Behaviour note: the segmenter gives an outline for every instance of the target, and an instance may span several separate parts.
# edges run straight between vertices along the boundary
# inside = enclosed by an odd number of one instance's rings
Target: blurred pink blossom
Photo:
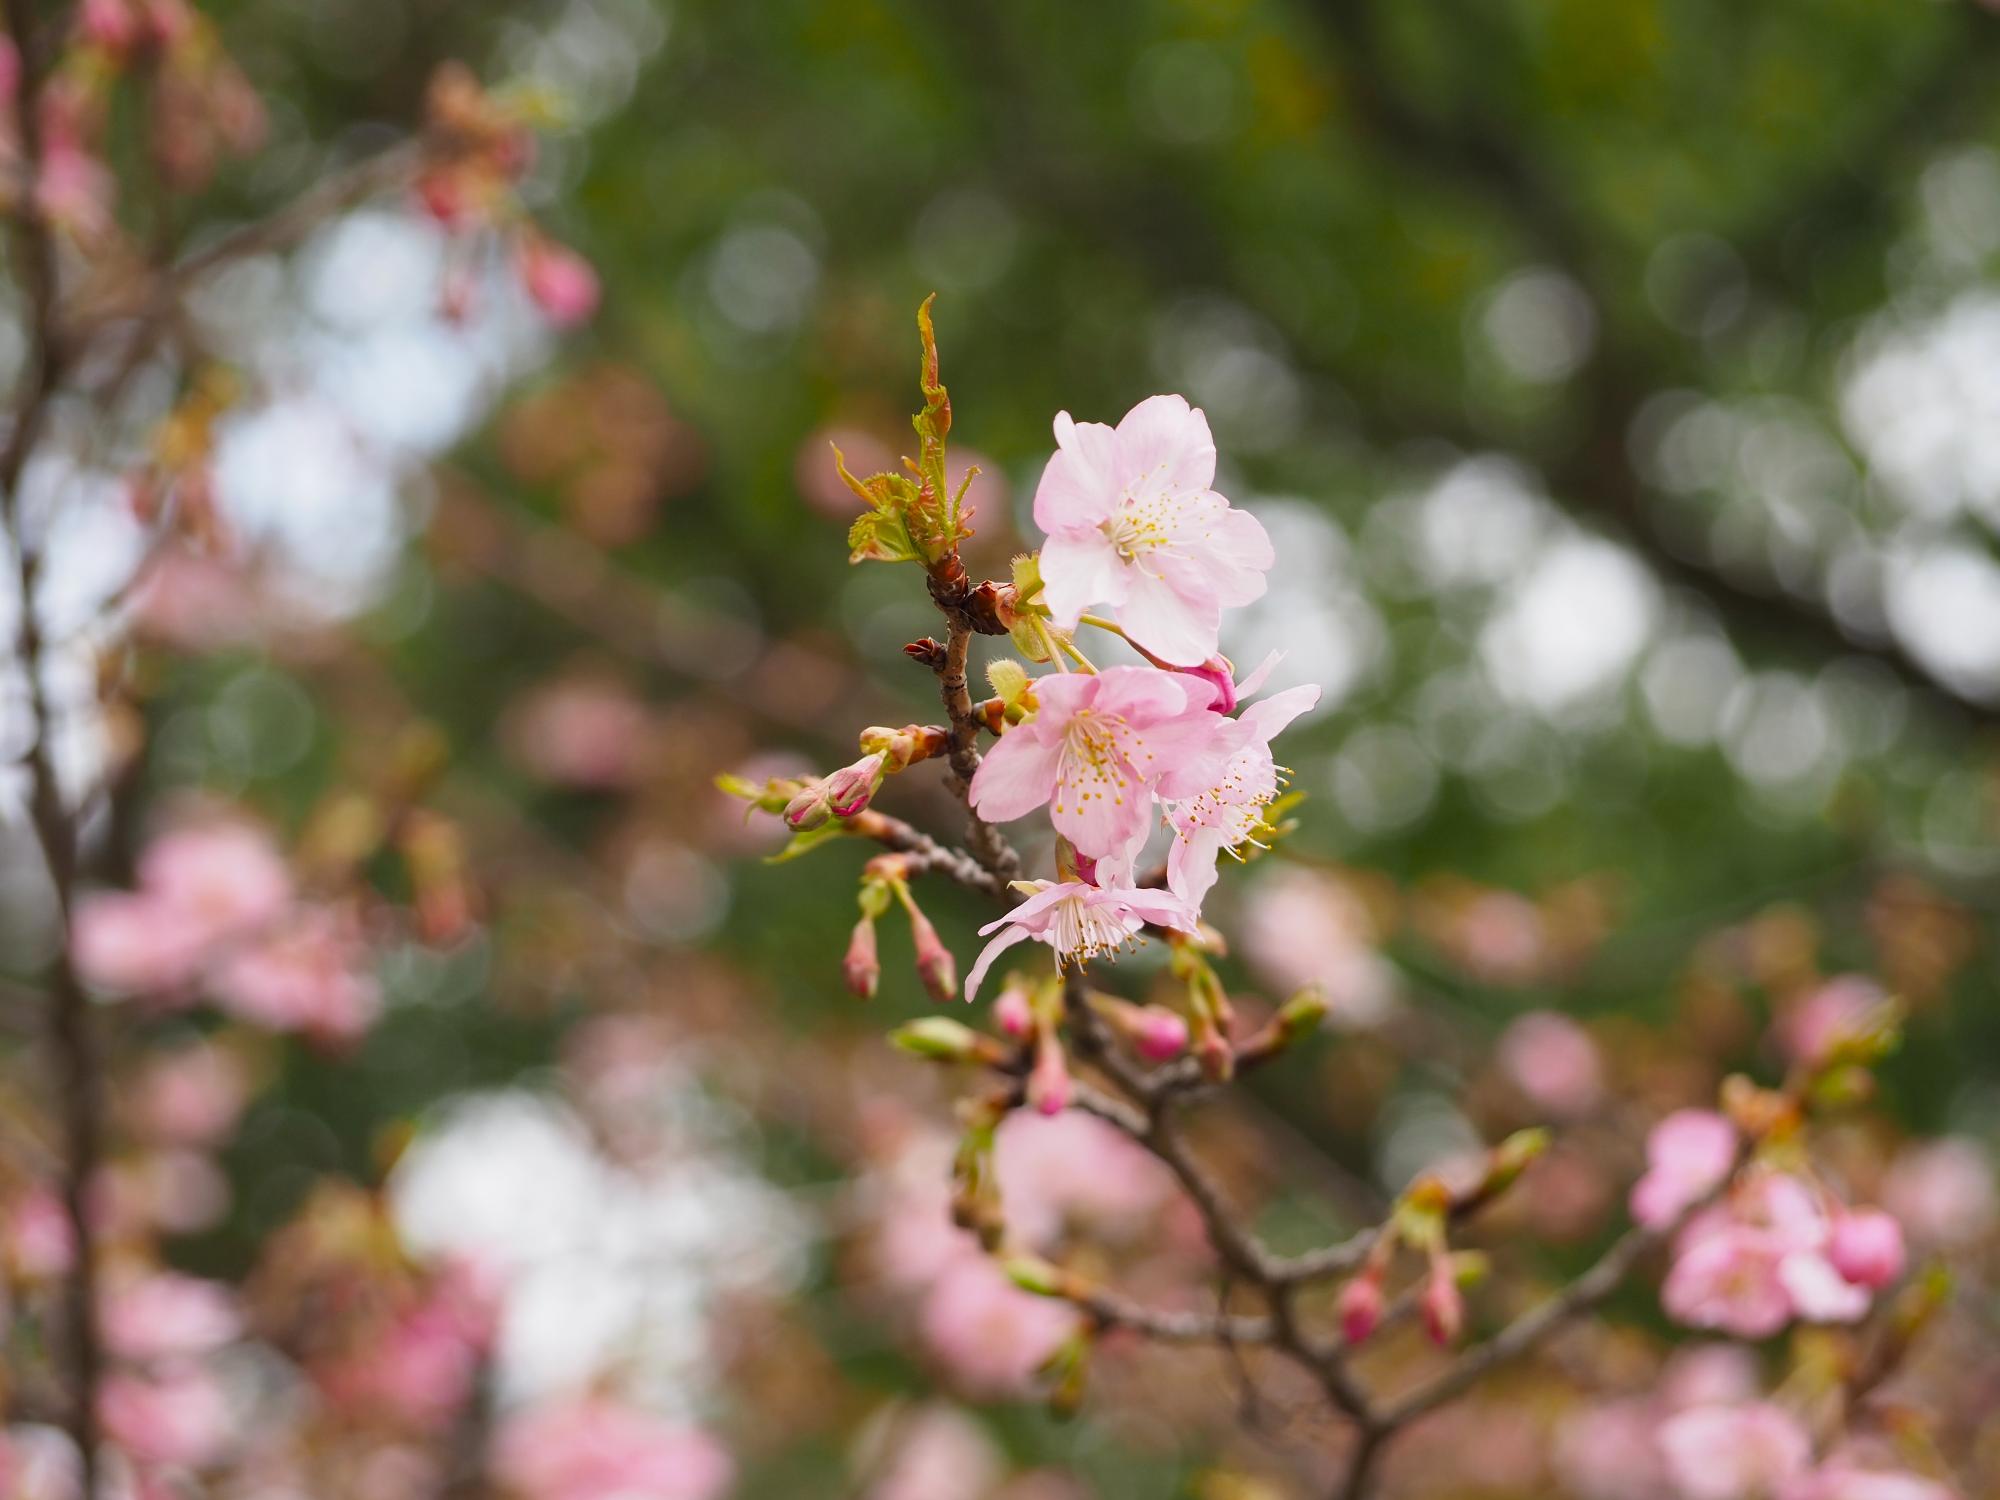
[[[1694,1407],[1666,1419],[1659,1428],[1658,1441],[1671,1476],[1685,1500],[1778,1500],[1787,1485],[1805,1471],[1811,1459],[1811,1442],[1803,1425],[1786,1411],[1765,1401],[1743,1404]]]
[[[647,768],[652,740],[651,717],[644,703],[618,684],[599,678],[576,676],[543,685],[522,701],[510,717],[508,741],[514,755],[530,770],[547,781],[596,790],[614,790],[635,785]]]
[[[106,1347],[116,1356],[139,1363],[208,1353],[240,1337],[243,1325],[233,1293],[224,1285],[169,1271],[153,1271],[112,1286],[103,1296],[102,1331]]]
[[[0,1493],[12,1500],[77,1500],[81,1487],[81,1468],[76,1449],[67,1434],[54,1427],[36,1424],[20,1424],[0,1429]]]
[[[1353,1027],[1378,1024],[1398,1003],[1393,971],[1375,948],[1369,914],[1361,900],[1341,881],[1317,871],[1282,869],[1260,881],[1244,915],[1243,937],[1249,954],[1277,987],[1285,992],[1317,987],[1329,1000],[1331,1024]]]
[[[132,1082],[128,1114],[136,1130],[154,1140],[189,1145],[211,1145],[223,1139],[233,1127],[248,1097],[248,1081],[243,1063],[235,1052],[207,1041],[195,1041],[149,1057]]]
[[[604,1396],[586,1396],[534,1406],[507,1419],[495,1437],[494,1466],[499,1478],[523,1500],[710,1500],[729,1489],[735,1468],[729,1455],[708,1433],[675,1425]]]
[[[1835,1457],[1809,1474],[1796,1480],[1782,1492],[1781,1500],[1958,1500],[1958,1493],[1948,1485],[1901,1470],[1859,1467],[1843,1457]]]
[[[1566,1414],[1555,1433],[1551,1457],[1552,1469],[1566,1492],[1577,1500],[1671,1500],[1664,1462],[1656,1443],[1658,1414],[1652,1403],[1640,1398],[1600,1403]]]
[[[0,1240],[4,1245],[5,1260],[14,1275],[25,1280],[45,1280],[66,1274],[72,1265],[75,1242],[73,1228],[63,1201],[52,1189],[34,1185],[14,1199],[7,1211]]]
[[[1829,1258],[1843,1277],[1852,1283],[1877,1290],[1888,1287],[1902,1275],[1907,1257],[1901,1225],[1892,1215],[1873,1209],[1851,1209],[1836,1215],[1829,1246]]]
[[[215,975],[214,989],[220,1007],[242,1020],[278,1032],[299,1031],[322,1041],[350,1041],[362,1035],[374,1021],[380,1006],[379,988],[368,968],[368,954],[358,935],[344,919],[326,909],[303,909],[279,931],[230,956]]]
[[[1727,1119],[1712,1111],[1685,1109],[1669,1115],[1654,1127],[1647,1140],[1648,1170],[1634,1186],[1631,1196],[1631,1213],[1638,1222],[1650,1228],[1665,1227],[1723,1183],[1731,1168],[1737,1151],[1737,1132]]]
[[[960,1259],[931,1286],[921,1313],[921,1330],[926,1347],[956,1382],[969,1393],[982,1398],[1019,1397],[1031,1391],[1035,1372],[1075,1329],[1078,1315],[1068,1304],[1021,1290],[987,1256],[975,1255]]]
[[[1792,1320],[1850,1322],[1865,1314],[1870,1295],[1844,1278],[1826,1257],[1833,1227],[1807,1187],[1789,1175],[1768,1172],[1745,1183],[1726,1203],[1710,1208],[1688,1223],[1676,1243],[1674,1263],[1661,1292],[1668,1315],[1690,1326],[1718,1329],[1748,1340],[1770,1336]]]
[[[99,1414],[107,1439],[141,1462],[197,1467],[212,1461],[227,1447],[235,1428],[225,1395],[211,1373],[194,1364],[177,1364],[156,1369],[143,1375],[120,1371],[107,1377],[99,1389]]]
[[[520,252],[518,270],[524,290],[549,320],[558,328],[569,328],[588,320],[596,311],[602,294],[598,273],[586,258],[569,248],[535,235],[525,242]]]
[[[983,1500],[1001,1475],[1000,1453],[982,1428],[963,1412],[941,1403],[932,1403],[897,1421],[886,1437],[890,1447],[876,1479],[866,1492],[867,1500]]]
[[[1886,1001],[1886,992],[1872,980],[1852,974],[1831,979],[1799,1003],[1781,1020],[1776,1033],[1788,1061],[1809,1068],[1824,1064],[1839,1041],[1853,1036]]]
[[[1509,1078],[1538,1109],[1557,1119],[1571,1119],[1587,1114],[1602,1100],[1604,1087],[1602,1064],[1595,1043],[1581,1026],[1567,1017],[1547,1010],[1526,1013],[1510,1024],[1498,1042],[1498,1060]]]
[[[2000,1220],[1992,1160],[1978,1143],[1966,1137],[1948,1137],[1907,1147],[1895,1158],[1885,1178],[1881,1195],[1883,1204],[1918,1243],[1954,1248],[1972,1243],[1989,1233]]]

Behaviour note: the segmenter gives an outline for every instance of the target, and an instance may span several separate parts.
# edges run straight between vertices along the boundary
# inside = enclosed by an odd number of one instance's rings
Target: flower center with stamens
[[[1119,510],[1099,523],[1099,528],[1123,562],[1134,563],[1141,554],[1171,545],[1173,538],[1167,526],[1167,508],[1163,497],[1135,498],[1128,494]]]
[[[1086,708],[1073,715],[1065,729],[1058,774],[1054,811],[1080,810],[1086,802],[1108,796],[1120,806],[1135,782],[1132,773],[1139,758],[1151,759],[1144,749],[1143,740],[1120,714],[1105,715]]]
[[[1127,925],[1103,905],[1083,895],[1062,900],[1054,910],[1049,932],[1054,949],[1062,960],[1084,962],[1101,954],[1122,949],[1131,942],[1132,934]]]

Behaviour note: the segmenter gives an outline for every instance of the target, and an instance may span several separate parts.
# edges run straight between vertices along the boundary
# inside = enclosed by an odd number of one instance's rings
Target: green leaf
[[[844,835],[846,831],[846,824],[835,818],[816,828],[794,834],[784,849],[767,857],[765,862],[774,864],[787,862],[810,852],[821,844]]]

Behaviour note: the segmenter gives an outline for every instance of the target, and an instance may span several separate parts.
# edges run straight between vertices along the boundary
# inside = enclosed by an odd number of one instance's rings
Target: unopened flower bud
[[[1211,683],[1216,690],[1216,697],[1208,704],[1211,711],[1223,715],[1232,714],[1239,703],[1232,665],[1225,655],[1215,654],[1197,666],[1176,666],[1175,670]]]
[[[1511,1133],[1490,1152],[1486,1174],[1476,1191],[1481,1198],[1491,1197],[1510,1189],[1528,1167],[1546,1153],[1552,1141],[1551,1132],[1542,1128],[1531,1128]]]
[[[843,963],[843,976],[848,990],[858,998],[871,1000],[877,992],[880,974],[875,925],[871,918],[864,915],[855,925]]]
[[[831,818],[832,812],[824,780],[814,780],[808,783],[787,802],[783,811],[784,820],[794,831],[805,832],[822,826]]]
[[[1067,1107],[1071,1096],[1071,1083],[1063,1050],[1053,1030],[1044,1030],[1040,1038],[1034,1063],[1027,1082],[1027,1099],[1044,1116],[1054,1116]]]
[[[524,289],[553,325],[567,329],[588,319],[596,311],[601,293],[599,278],[590,263],[575,251],[536,235],[525,242],[519,256],[518,273]]]
[[[1010,976],[1009,981],[995,1001],[992,1010],[995,1025],[1005,1035],[1016,1040],[1024,1040],[1034,1033],[1034,1020],[1031,997],[1028,985],[1017,976]]]
[[[1187,1048],[1189,1033],[1185,1019],[1175,1011],[1159,1005],[1148,1005],[1141,1008],[1141,1025],[1135,1039],[1137,1049],[1143,1057],[1153,1061],[1166,1061],[1180,1055]]]
[[[893,1031],[889,1038],[891,1044],[913,1055],[934,1061],[961,1062],[974,1060],[979,1056],[982,1040],[978,1033],[956,1021],[941,1016],[929,1016],[917,1019]]]
[[[833,816],[845,819],[853,816],[867,807],[884,776],[885,755],[879,752],[863,756],[857,761],[830,774],[822,784],[827,804]]]
[[[1878,1209],[1856,1209],[1843,1212],[1835,1220],[1829,1245],[1829,1259],[1842,1277],[1852,1284],[1878,1290],[1894,1283],[1902,1274],[1907,1260],[1901,1224],[1891,1215]]]
[[[942,943],[933,925],[921,910],[911,904],[910,911],[918,972],[929,995],[937,1002],[943,1003],[957,997],[958,983],[955,959]]]
[[[1464,1303],[1449,1255],[1439,1254],[1432,1257],[1425,1285],[1419,1299],[1419,1309],[1427,1331],[1434,1342],[1442,1346],[1454,1341],[1462,1331],[1464,1319]]]
[[[1385,1312],[1385,1301],[1379,1274],[1371,1265],[1345,1284],[1337,1297],[1336,1310],[1344,1338],[1350,1344],[1358,1344],[1369,1338],[1380,1324]]]

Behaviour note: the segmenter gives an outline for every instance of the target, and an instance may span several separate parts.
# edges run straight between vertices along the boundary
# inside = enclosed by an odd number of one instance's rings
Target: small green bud
[[[890,1033],[889,1042],[900,1049],[919,1057],[937,1061],[960,1062],[972,1060],[977,1056],[982,1039],[979,1034],[961,1023],[942,1016],[931,1016],[918,1019]]]

